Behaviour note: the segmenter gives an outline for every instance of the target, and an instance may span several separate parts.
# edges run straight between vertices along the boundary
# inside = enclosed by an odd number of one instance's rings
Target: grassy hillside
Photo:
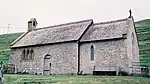
[[[11,34],[6,34],[0,35],[0,61],[4,61],[7,62],[9,57],[10,51],[9,47],[10,43],[20,36],[22,33],[15,33]]]
[[[140,61],[143,62],[150,62],[150,19],[146,19],[144,20],[140,20],[142,21],[135,22],[136,27],[137,35],[139,41],[140,53]]]
[[[137,36],[139,41],[140,47],[139,45],[140,49],[140,61],[143,62],[150,62],[150,19],[147,19],[143,20],[136,22],[135,23],[137,34]],[[10,34],[0,35],[0,60],[7,61],[9,56],[10,52],[9,46],[12,41],[13,41],[23,33],[13,33],[15,34]]]

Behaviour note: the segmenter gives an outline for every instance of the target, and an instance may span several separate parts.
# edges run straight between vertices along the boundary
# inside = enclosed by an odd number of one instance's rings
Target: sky
[[[150,0],[0,0],[0,34],[14,33],[17,32],[23,32],[27,31],[27,26],[28,26],[27,22],[31,19],[29,18],[36,18],[36,19],[38,23],[38,28],[54,25],[60,24],[77,21],[89,19],[93,19],[95,23],[113,20],[119,19],[126,18],[129,16],[129,9],[133,10],[132,11],[132,17],[133,15],[135,21],[146,19],[150,18],[150,10],[149,12],[150,7],[149,2],[150,4]],[[8,28],[9,26],[9,30]]]

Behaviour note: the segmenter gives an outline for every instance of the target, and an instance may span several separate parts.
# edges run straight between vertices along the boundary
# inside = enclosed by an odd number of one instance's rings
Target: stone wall
[[[127,36],[127,41],[126,39],[127,43],[127,54],[129,58],[129,65],[130,63],[129,67],[133,67],[132,66],[132,62],[140,62],[139,57],[139,47],[137,38],[135,29],[134,28],[134,24],[132,20],[130,18],[128,22],[129,26],[128,25],[129,28]],[[132,73],[132,68],[130,68],[129,74],[130,73]],[[141,67],[139,66],[138,66],[139,68]],[[141,71],[137,72],[138,73]]]
[[[132,72],[131,68],[132,66],[132,62],[140,62],[139,59],[139,49],[138,42],[135,29],[134,28],[134,23],[132,19],[128,19],[126,29],[127,35],[124,36],[128,39],[117,40],[105,41],[93,42],[87,43],[83,43],[80,48],[81,51],[80,52],[81,59],[80,60],[81,65],[80,66],[81,71],[83,71],[85,73],[92,73],[93,67],[96,66],[108,66],[110,65],[115,66],[119,66],[122,70],[130,73]],[[94,45],[94,61],[90,61],[90,49],[91,45]]]
[[[104,41],[99,42],[83,43],[80,48],[81,52],[80,50],[80,57],[81,57],[80,61],[81,65],[80,68],[82,72],[83,70],[83,73],[92,73],[94,65],[95,66],[110,66],[108,65],[114,66],[118,66],[124,71],[128,71],[128,65],[127,48],[126,42],[125,40],[127,39],[122,39],[120,40]],[[90,46],[93,45],[94,45],[94,61],[90,61]]]
[[[105,41],[101,41],[86,43],[81,43],[80,48],[80,71],[83,71],[83,73],[92,73],[94,66],[116,66],[120,67],[122,71],[130,72],[132,71],[128,69],[132,66],[132,62],[139,62],[139,50],[138,43],[134,27],[134,24],[132,20],[131,19],[127,19],[129,20],[127,24],[128,24],[126,28],[128,28],[127,31],[127,39],[122,39]],[[51,66],[51,73],[54,74],[76,73],[77,73],[78,69],[78,44],[73,42],[68,42],[70,43],[64,43],[49,45],[41,46],[37,47],[19,48],[15,49],[11,49],[11,51],[10,62],[16,65],[16,72],[21,71],[21,72],[24,70],[35,73],[35,72],[39,73],[43,73],[44,61],[44,59],[45,55],[49,54],[51,56],[50,60]],[[23,49],[30,49],[32,48],[34,51],[34,60],[25,61],[21,61],[21,56]],[[92,44],[94,47],[94,61],[91,61],[90,58],[90,50]]]
[[[32,61],[20,61],[21,59],[21,55],[24,48],[15,49],[11,49],[11,51],[10,62],[16,65],[16,69],[17,73],[19,71],[27,70],[29,72],[43,73],[44,58],[47,54],[51,55],[50,64],[51,62],[51,73],[54,74],[58,74],[73,73],[77,73],[77,63],[78,65],[77,60],[77,43],[69,42],[71,43],[65,43],[49,45],[45,46],[35,47],[29,47],[28,49],[32,48],[34,51],[34,60]],[[26,47],[25,49],[27,49]]]

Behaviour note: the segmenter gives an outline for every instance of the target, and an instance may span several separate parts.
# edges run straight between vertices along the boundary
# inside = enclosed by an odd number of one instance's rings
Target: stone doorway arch
[[[47,54],[46,54],[44,58],[44,60],[43,73],[45,75],[50,75],[51,73],[51,55]]]

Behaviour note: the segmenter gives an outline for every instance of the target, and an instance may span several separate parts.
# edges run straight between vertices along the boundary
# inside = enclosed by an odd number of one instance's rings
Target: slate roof
[[[91,20],[86,20],[75,22],[64,24],[58,25],[42,28],[38,28],[33,30],[29,32],[25,35],[13,43],[12,44],[11,48],[12,47],[27,46],[32,45],[45,44],[49,43],[62,42],[67,41],[78,40],[83,33],[87,28],[88,26],[92,24],[93,20],[89,19]]]
[[[124,18],[126,19],[122,19],[113,21],[104,22],[100,23],[96,23],[92,25],[84,35],[81,40],[81,41],[85,41],[100,40],[109,39],[118,38],[122,38],[123,36],[123,35],[127,34],[129,26],[130,26],[130,22],[128,22],[132,19],[130,18]]]
[[[23,35],[18,39],[11,44],[11,47],[18,47],[34,45],[45,44],[52,43],[74,41],[80,40],[82,42],[87,41],[98,40],[109,39],[118,38],[122,38],[123,36],[123,34],[127,34],[129,26],[130,26],[130,21],[133,19],[131,18],[127,18],[123,19],[111,21],[98,23],[95,23],[94,25],[93,20],[86,20],[75,22],[58,25],[46,27],[44,28],[38,28],[28,32]]]

